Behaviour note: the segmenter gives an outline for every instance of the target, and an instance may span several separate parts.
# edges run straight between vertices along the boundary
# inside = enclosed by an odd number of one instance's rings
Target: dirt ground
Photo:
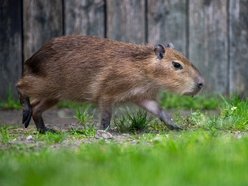
[[[74,117],[74,111],[69,109],[51,109],[44,113],[44,117],[43,117],[46,124],[46,126],[53,128],[62,129],[66,129],[76,125],[78,125],[76,120]],[[0,110],[0,125],[7,125],[18,126],[22,127],[22,110]],[[30,125],[34,125],[33,121],[31,121]]]
[[[45,123],[47,127],[48,127],[60,130],[78,127],[79,125],[77,121],[74,116],[75,115],[74,110],[70,109],[60,109],[54,108],[44,112],[43,117]],[[0,126],[3,125],[9,125],[13,126],[22,127],[22,110],[1,110],[0,108]],[[183,116],[187,116],[191,114],[191,111],[187,110],[182,110],[178,113]],[[97,111],[94,115],[95,121],[94,119],[94,124],[98,126],[95,127],[99,128],[99,122],[97,116]],[[215,110],[211,110],[213,111],[205,111],[207,114],[212,115],[216,115],[219,113]],[[169,111],[171,114],[176,112],[176,110],[171,110]],[[117,117],[118,113],[118,110],[114,115],[113,117]],[[34,124],[32,120],[31,121],[30,125],[34,127]]]
[[[46,126],[53,129],[57,131],[67,131],[71,129],[81,129],[82,127],[77,121],[74,116],[75,114],[72,109],[59,109],[55,108],[47,111],[43,114],[44,121]],[[17,140],[16,138],[13,143],[32,144],[38,143],[33,139],[27,139],[31,136],[26,137],[25,134],[26,133],[33,135],[33,132],[36,131],[35,126],[33,121],[31,120],[30,126],[26,130],[22,124],[22,110],[0,110],[0,126],[12,126],[17,128],[13,130],[20,134]],[[100,130],[97,130],[95,137],[91,137],[86,139],[80,140],[75,140],[71,141],[70,139],[64,141],[62,145],[78,146],[82,143],[87,143],[101,139],[107,139],[105,140],[111,139],[118,142],[130,141],[130,140],[135,142],[129,134],[121,133],[111,130],[111,133]],[[99,128],[98,123],[97,114],[94,114],[94,123],[98,129]]]
[[[74,116],[75,115],[74,110],[70,109],[60,109],[54,108],[47,111],[43,114],[44,121],[47,127],[54,129],[57,131],[67,131],[71,129],[81,129],[82,127],[77,121]],[[19,139],[12,143],[31,143],[35,144],[37,141],[26,139],[29,138],[24,135],[26,133],[33,134],[34,131],[36,131],[35,126],[33,121],[31,120],[30,126],[26,130],[22,124],[22,110],[0,110],[0,126],[12,126],[16,127],[17,133],[20,134],[18,138]],[[94,141],[100,139],[111,139],[117,142],[122,142],[131,141],[131,143],[136,143],[136,139],[133,139],[132,135],[123,133],[118,133],[117,131],[113,130],[106,132],[99,130],[97,130],[95,137],[87,139],[82,140],[78,140],[77,142],[69,140],[65,141],[64,143],[72,145],[79,145],[82,143],[86,143]],[[94,121],[95,126],[99,129],[99,121],[97,115],[97,111],[94,115],[95,120]],[[190,115],[192,111],[179,111],[184,116]],[[210,111],[209,114],[216,114],[216,111]],[[174,111],[170,111],[170,113],[174,113]],[[115,117],[119,114],[115,113]]]

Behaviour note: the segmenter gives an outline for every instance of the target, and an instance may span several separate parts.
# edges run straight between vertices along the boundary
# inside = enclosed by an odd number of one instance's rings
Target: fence
[[[172,41],[177,49],[185,53],[200,70],[207,81],[207,85],[205,91],[225,94],[236,93],[243,95],[248,95],[248,75],[247,71],[248,63],[248,0],[70,0],[0,0],[0,71],[0,98],[6,98],[8,88],[15,90],[14,84],[21,75],[23,63],[29,57],[45,42],[51,38],[59,35],[76,34],[96,35],[100,37],[104,37],[137,43],[162,43],[166,41]]]

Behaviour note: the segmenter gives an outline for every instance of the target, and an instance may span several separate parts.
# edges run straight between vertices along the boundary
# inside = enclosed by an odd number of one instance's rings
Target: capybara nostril
[[[203,83],[198,83],[197,87],[200,89],[203,87]]]
[[[197,86],[199,89],[203,88],[204,84],[204,80],[201,76],[198,80]]]

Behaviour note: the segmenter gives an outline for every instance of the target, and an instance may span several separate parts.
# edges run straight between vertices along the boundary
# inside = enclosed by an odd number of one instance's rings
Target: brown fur
[[[154,100],[161,89],[182,94],[194,94],[198,91],[195,87],[201,77],[198,71],[182,54],[171,48],[166,48],[163,60],[158,59],[154,52],[154,46],[138,45],[87,36],[64,36],[53,39],[47,43],[29,59],[26,61],[24,75],[17,83],[17,87],[21,97],[27,97],[37,104],[31,104],[33,109],[32,114],[36,115],[36,112],[41,115],[43,111],[57,103],[60,100],[85,101],[97,104],[101,108],[111,107],[117,103],[130,101],[133,102],[138,102],[145,99]],[[176,70],[170,61],[177,61],[183,65],[183,70]]]

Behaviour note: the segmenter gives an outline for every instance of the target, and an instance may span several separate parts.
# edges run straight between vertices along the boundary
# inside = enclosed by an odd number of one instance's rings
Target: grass
[[[143,111],[133,112],[129,111],[114,122],[118,131],[130,133],[129,135],[115,134],[113,140],[95,139],[96,128],[86,127],[92,118],[89,114],[90,110],[77,110],[76,116],[83,126],[83,130],[73,129],[53,134],[39,135],[33,128],[26,130],[10,127],[0,127],[0,186],[23,185],[61,185],[136,185],[169,185],[173,186],[182,185],[247,185],[248,158],[248,100],[242,100],[237,97],[229,99],[218,96],[208,103],[209,98],[200,98],[189,115],[183,116],[179,114],[180,108],[187,109],[188,103],[177,103],[168,98],[172,103],[167,103],[175,106],[175,119],[185,130],[178,132],[169,131],[160,121],[149,116]],[[217,109],[213,113],[202,111],[211,108]]]
[[[171,109],[198,109],[211,110],[219,108],[219,104],[222,100],[221,96],[217,95],[210,95],[212,96],[206,95],[199,95],[194,97],[186,96],[181,96],[169,93],[162,93],[160,97],[161,97],[161,105],[166,108]],[[63,101],[58,104],[58,108],[70,108],[77,109],[82,107],[86,108],[90,106],[87,104],[83,104],[67,101]]]
[[[26,145],[9,145],[9,147],[1,148],[0,153],[1,160],[0,167],[0,185],[4,186],[7,185],[63,185],[129,185],[246,185],[248,179],[246,175],[248,168],[248,163],[247,159],[248,153],[247,145],[248,141],[248,137],[245,135],[240,138],[235,137],[232,133],[219,133],[215,135],[207,131],[200,130],[177,133],[170,132],[165,134],[145,134],[133,137],[132,143],[129,142],[121,143],[105,141],[97,141],[90,143],[84,143],[83,138],[80,145],[75,148],[69,146],[57,148],[56,144],[62,141],[53,141],[54,145],[49,142],[44,145],[39,147]],[[73,136],[66,136],[68,138]]]
[[[248,100],[241,100],[237,97],[233,97],[232,99],[227,99],[222,97],[222,102],[219,108],[219,110],[220,114],[216,115],[210,116],[209,115],[199,111],[191,112],[193,113],[189,116],[185,118],[181,118],[186,125],[196,126],[200,126],[207,129],[229,130],[233,130],[246,131],[248,130]]]
[[[193,97],[187,96],[180,96],[169,93],[167,93],[161,95],[161,102],[162,106],[169,109],[173,108],[174,109],[179,109],[177,108],[184,109],[197,109],[212,110],[218,108],[221,100],[221,97],[216,95],[206,96],[208,95],[202,95]]]
[[[5,100],[1,100],[0,98],[0,109],[19,109],[21,108],[21,104],[20,104],[19,100],[18,100],[15,98],[13,93],[9,87],[9,89],[7,95],[7,99]]]
[[[71,108],[76,110],[77,109],[82,108],[86,108],[86,110],[89,106],[88,104],[84,103],[80,103],[69,101],[62,101],[58,103],[57,106],[59,109],[66,108]]]
[[[122,133],[128,133],[137,134],[146,132],[149,133],[158,133],[168,131],[168,129],[159,119],[154,117],[155,116],[148,115],[148,113],[143,110],[135,110],[125,109],[127,110],[123,111],[121,116],[117,117],[115,117],[113,124],[115,129],[119,132]]]
[[[90,114],[90,107],[86,107],[84,108],[77,108],[76,111],[75,116],[74,116],[78,121],[84,128],[90,128],[94,127],[93,116],[91,112]]]
[[[215,96],[211,96],[201,95],[193,97],[187,96],[180,96],[169,93],[165,93],[161,94],[161,105],[166,108],[171,109],[171,108],[176,109],[199,109],[212,110],[218,108],[221,100],[221,97],[216,95]],[[20,105],[19,100],[15,99],[12,92],[10,90],[8,94],[7,100],[0,100],[0,109],[20,109],[21,107],[21,103]],[[89,106],[89,104],[83,103],[79,103],[68,101],[62,101],[58,103],[57,107],[61,109],[62,108],[70,108],[74,109],[85,108],[87,109]]]
[[[132,133],[144,131],[148,126],[151,120],[148,118],[147,113],[147,112],[139,110],[138,112],[133,113],[129,110],[127,110],[126,113],[124,113],[119,117],[115,119],[114,124],[118,132],[132,132]]]
[[[0,134],[0,140],[2,144],[5,144],[9,142],[10,138],[8,130],[8,127],[5,126],[0,128],[0,132],[1,136]]]

